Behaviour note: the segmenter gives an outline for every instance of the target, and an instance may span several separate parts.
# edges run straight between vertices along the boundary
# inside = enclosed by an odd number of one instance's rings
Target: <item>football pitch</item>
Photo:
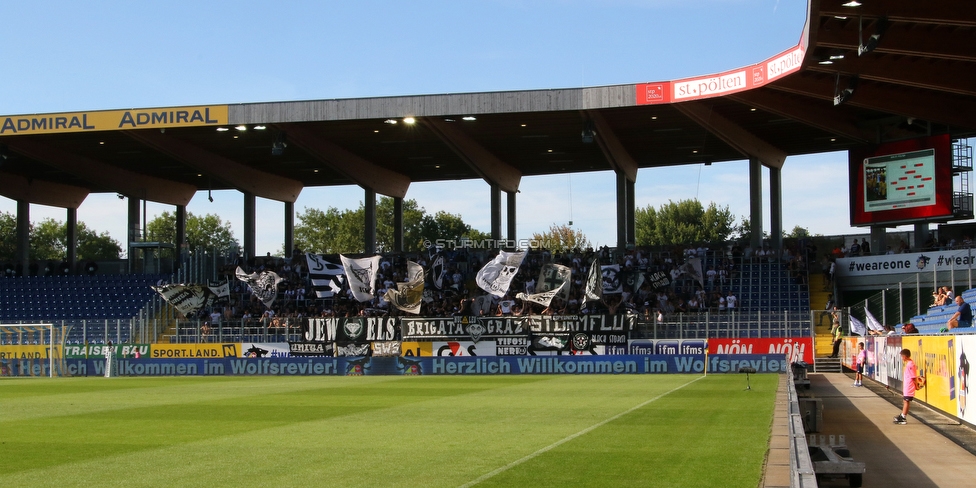
[[[3,379],[0,388],[0,486],[396,486],[415,487],[438,486],[712,486],[753,488],[759,484],[772,418],[778,375],[753,375],[749,392],[743,374],[717,375],[581,375],[460,377],[456,376],[71,378]]]

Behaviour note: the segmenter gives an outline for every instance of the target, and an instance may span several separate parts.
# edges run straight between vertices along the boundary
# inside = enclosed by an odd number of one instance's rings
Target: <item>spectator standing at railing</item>
[[[947,329],[950,330],[959,327],[972,327],[973,315],[970,305],[963,300],[962,296],[957,296],[954,301],[958,307],[957,311],[952,316],[947,322]]]

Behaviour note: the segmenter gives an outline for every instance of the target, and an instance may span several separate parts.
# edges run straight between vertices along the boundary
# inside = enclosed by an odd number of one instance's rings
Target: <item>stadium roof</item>
[[[739,69],[689,79],[586,88],[410,96],[0,116],[0,195],[27,202],[77,209],[89,192],[114,192],[135,198],[184,206],[198,190],[236,189],[274,200],[294,202],[303,187],[356,184],[386,195],[404,197],[411,182],[482,178],[508,192],[517,190],[521,176],[614,169],[633,181],[639,168],[756,158],[768,167],[782,167],[786,156],[835,151],[877,142],[939,132],[967,138],[976,134],[976,15],[970,1],[864,0],[859,7],[843,0],[811,0],[807,22],[798,44],[769,59]]]

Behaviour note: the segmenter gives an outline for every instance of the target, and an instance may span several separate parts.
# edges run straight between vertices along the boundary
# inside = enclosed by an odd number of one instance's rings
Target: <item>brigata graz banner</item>
[[[517,317],[463,317],[431,318],[400,318],[401,333],[404,340],[469,340],[478,341],[484,338],[513,337],[523,337],[528,335],[529,331],[524,322]]]
[[[408,356],[388,357],[240,358],[186,359],[118,359],[116,366],[120,376],[245,376],[268,375],[294,376],[397,375],[491,375],[514,374],[665,374],[676,373],[695,374],[710,373],[737,373],[742,368],[753,368],[760,373],[782,373],[788,366],[783,355],[731,355],[719,354],[706,357],[702,355],[540,356],[501,357],[412,357]],[[67,359],[65,363],[68,373],[77,376],[100,376],[104,374],[105,361],[90,359]],[[29,364],[23,367],[43,368],[47,365]],[[7,367],[17,368],[16,364]]]

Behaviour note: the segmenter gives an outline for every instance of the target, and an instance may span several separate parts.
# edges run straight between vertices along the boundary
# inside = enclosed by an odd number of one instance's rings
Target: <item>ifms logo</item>
[[[930,261],[932,261],[930,257],[924,255],[920,255],[916,262],[916,267],[921,270],[926,268]]]

